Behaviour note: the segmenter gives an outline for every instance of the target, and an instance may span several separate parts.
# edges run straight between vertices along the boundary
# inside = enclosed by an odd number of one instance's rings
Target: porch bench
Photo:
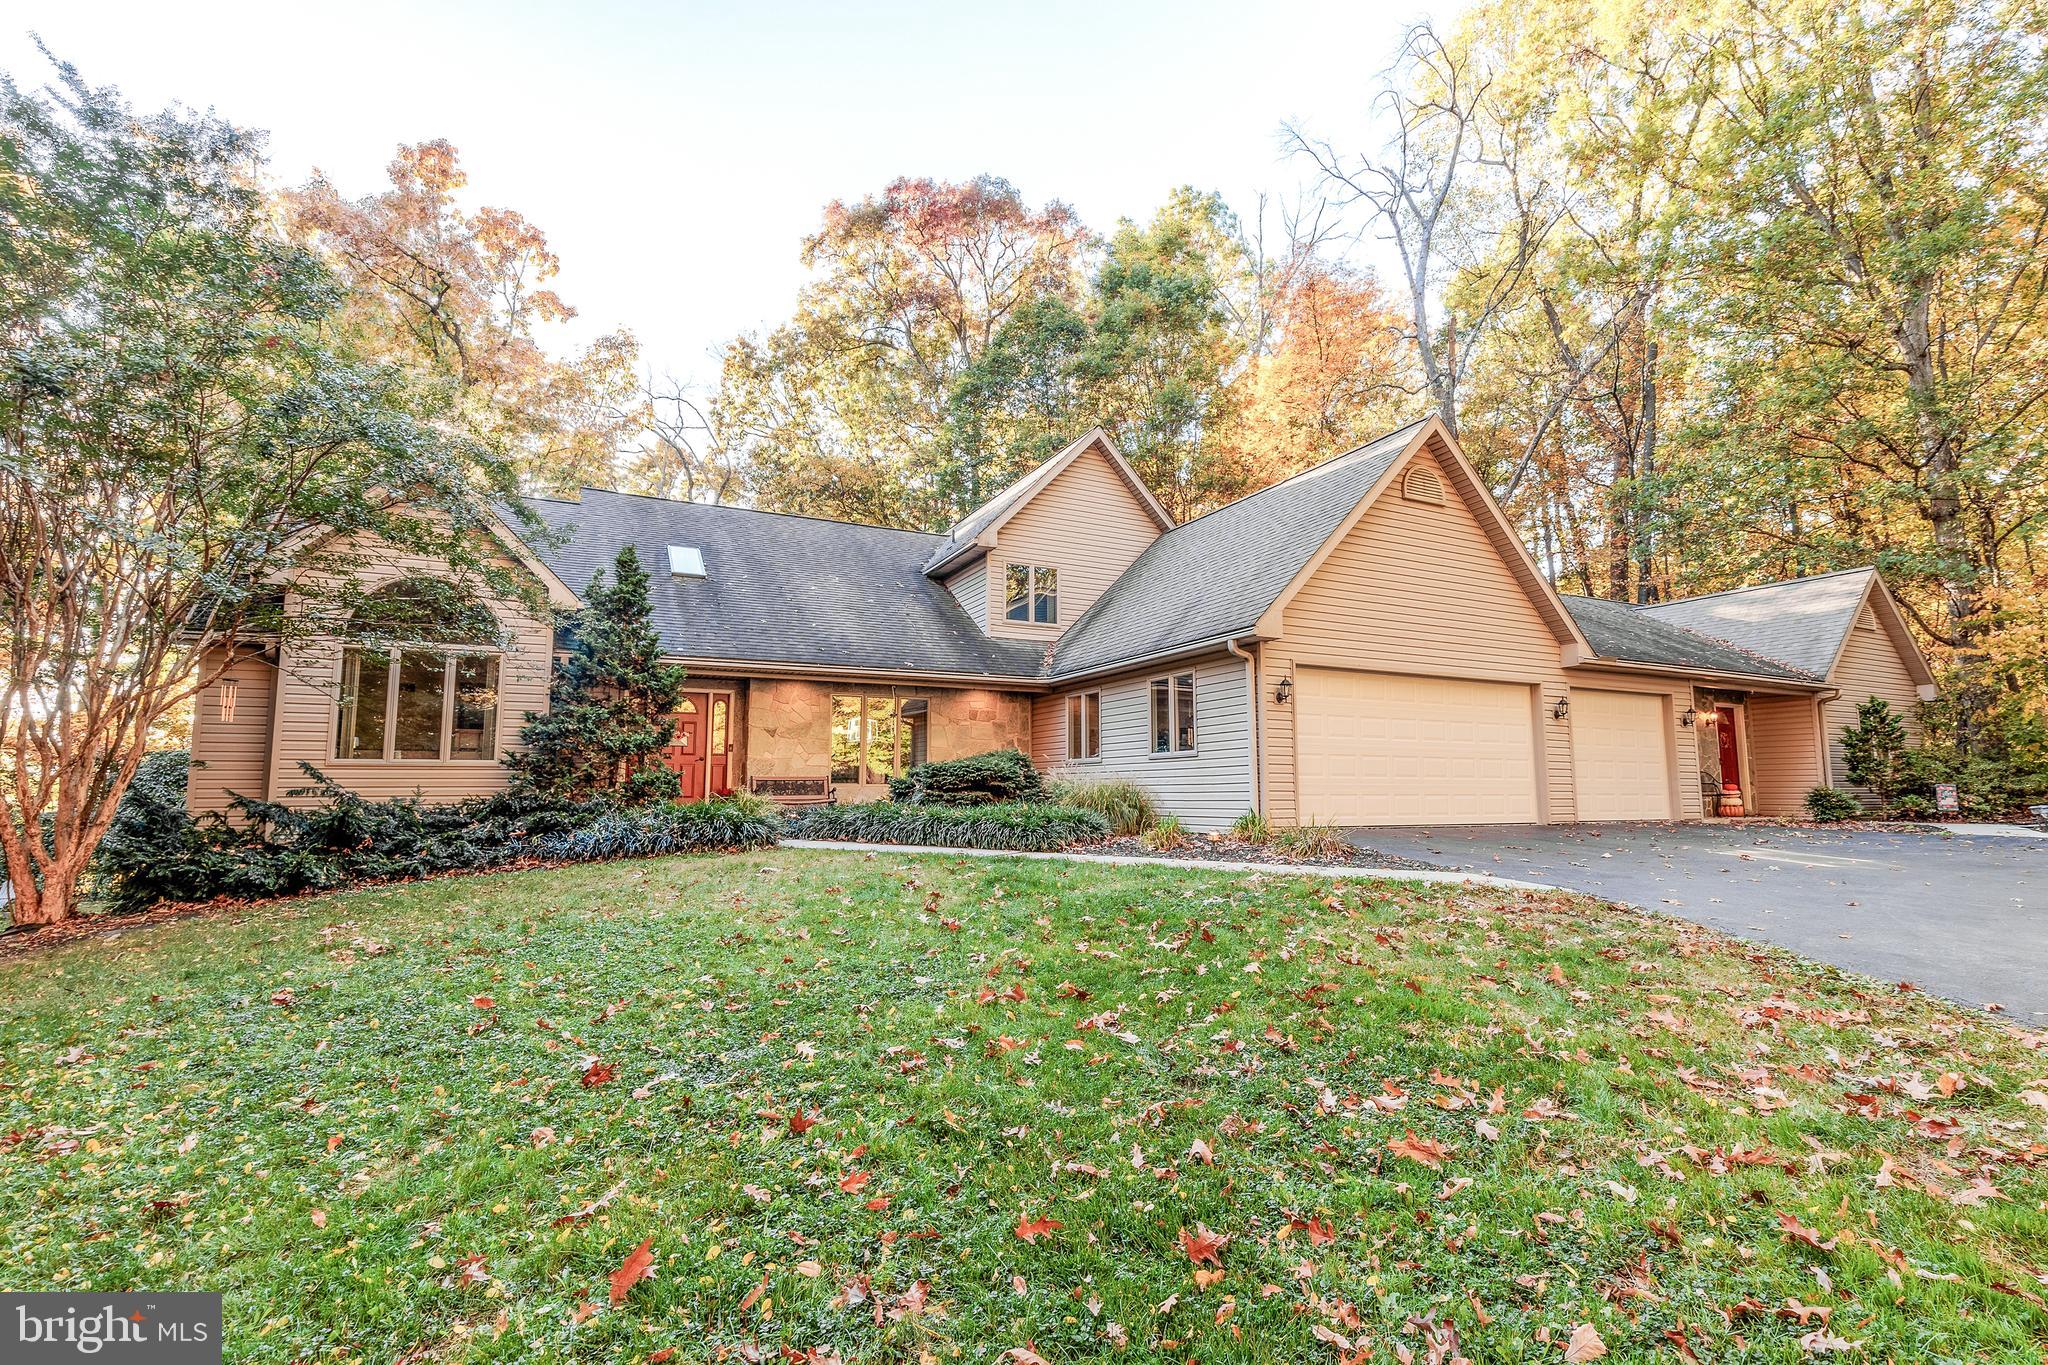
[[[786,807],[796,807],[835,804],[836,800],[828,778],[820,777],[753,776],[749,780],[750,789],[754,794],[767,797]]]

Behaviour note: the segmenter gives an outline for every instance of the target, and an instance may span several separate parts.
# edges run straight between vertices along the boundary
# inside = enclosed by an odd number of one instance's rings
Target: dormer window
[[[1049,625],[1057,622],[1057,574],[1055,568],[1044,566],[1009,564],[1006,571],[1005,590],[1005,620]]]
[[[706,577],[706,568],[701,549],[697,547],[671,544],[667,547],[671,577],[702,579]]]

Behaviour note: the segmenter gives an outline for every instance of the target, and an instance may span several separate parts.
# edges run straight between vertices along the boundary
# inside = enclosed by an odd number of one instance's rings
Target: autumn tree
[[[1305,249],[1274,280],[1269,342],[1242,381],[1243,393],[1224,456],[1236,466],[1229,480],[1252,489],[1286,476],[1404,423],[1415,414],[1421,383],[1406,338],[1406,318],[1373,276]]]
[[[530,591],[497,575],[484,535],[490,498],[511,492],[510,473],[476,444],[451,435],[433,391],[348,345],[347,290],[316,256],[280,236],[262,192],[261,135],[182,110],[137,116],[110,90],[92,88],[62,65],[51,88],[33,92],[0,75],[0,314],[8,334],[0,396],[0,605],[7,626],[0,664],[0,842],[16,926],[55,923],[76,912],[82,876],[159,724],[216,679],[236,653],[335,625],[336,614],[361,596],[363,566],[335,530],[442,558],[451,581],[480,577],[500,592]],[[295,611],[280,611],[278,583],[295,580]]]
[[[640,431],[635,341],[628,332],[611,332],[565,360],[550,354],[543,333],[576,314],[550,285],[560,266],[540,229],[510,209],[462,205],[467,179],[454,146],[439,140],[400,147],[388,168],[389,188],[354,200],[321,176],[282,198],[289,230],[328,262],[349,290],[342,316],[356,343],[370,355],[444,376],[459,395],[454,411],[467,432],[513,458],[530,486],[556,492],[614,481],[614,454]]]
[[[1742,5],[1739,24],[1717,40],[1728,68],[1707,179],[1718,191],[1703,227],[1704,311],[1712,326],[1747,340],[1715,367],[1717,432],[1701,446],[1703,457],[1783,458],[1800,464],[1805,507],[1770,509],[1789,533],[1827,541],[1844,562],[1882,555],[1897,574],[1935,590],[1918,623],[1938,645],[1967,655],[1982,651],[2016,552],[2048,514],[2048,450],[2043,421],[2048,375],[2048,145],[2039,134],[2048,67],[2031,57],[2048,37],[2039,8],[1966,0],[1914,0],[1877,10],[1802,2],[1788,6]],[[1748,505],[1739,488],[1724,489],[1730,503]]]
[[[950,443],[947,400],[959,378],[982,358],[1005,323],[1035,300],[1077,298],[1088,235],[1071,210],[1056,201],[1033,210],[1013,186],[990,175],[959,183],[903,178],[857,203],[832,202],[819,231],[804,243],[803,262],[813,273],[791,320],[764,335],[740,337],[727,349],[715,414],[748,465],[753,492],[764,506],[911,526],[944,526],[1005,483],[1005,472],[957,456]]]

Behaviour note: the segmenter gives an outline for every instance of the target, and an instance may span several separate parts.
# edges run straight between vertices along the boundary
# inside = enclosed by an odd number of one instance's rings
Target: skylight
[[[669,566],[672,577],[706,578],[706,568],[701,550],[696,546],[668,545]]]

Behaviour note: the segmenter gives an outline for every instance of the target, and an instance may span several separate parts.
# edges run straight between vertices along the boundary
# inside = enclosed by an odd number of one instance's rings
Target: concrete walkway
[[[1559,891],[1567,889],[1554,885],[1472,872],[1366,867],[1350,865],[1275,863],[1061,852],[1035,852],[825,840],[783,839],[779,847],[839,851],[1044,860],[1126,866],[1149,866],[1214,871],[1341,878],[1398,880],[1429,884],[1469,884],[1520,890]]]

